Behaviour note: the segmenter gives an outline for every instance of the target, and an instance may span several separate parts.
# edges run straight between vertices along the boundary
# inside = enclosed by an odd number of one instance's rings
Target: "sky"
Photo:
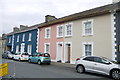
[[[108,4],[112,3],[112,0],[0,0],[0,37],[2,33],[8,33],[13,31],[13,27],[19,27],[21,25],[26,25],[30,26],[41,23],[45,21],[45,16],[48,15],[52,15],[57,17],[58,18],[59,18],[70,15],[76,13],[80,12],[94,8]]]

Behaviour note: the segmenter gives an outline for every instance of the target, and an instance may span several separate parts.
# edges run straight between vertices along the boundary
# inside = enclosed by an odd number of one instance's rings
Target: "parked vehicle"
[[[13,59],[13,57],[15,53],[9,51],[5,51],[2,55],[2,58]]]
[[[38,63],[40,65],[43,63],[45,63],[49,65],[50,65],[51,61],[50,56],[48,53],[44,53],[40,52],[39,53],[35,53],[35,54],[30,56],[29,59],[29,63],[33,62],[34,63]]]
[[[15,60],[23,61],[24,60],[28,60],[29,58],[29,54],[25,52],[23,53],[18,52],[20,53],[15,53],[14,57],[12,58]]]
[[[86,56],[78,58],[76,60],[76,69],[78,73],[81,73],[89,71],[87,72],[93,72],[107,75],[111,76],[113,78],[118,80],[119,78],[120,80],[120,64],[118,64],[114,61],[108,59],[104,57],[89,56]]]

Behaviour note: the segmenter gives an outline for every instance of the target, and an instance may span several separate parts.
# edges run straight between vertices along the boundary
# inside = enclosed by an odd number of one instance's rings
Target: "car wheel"
[[[21,61],[20,57],[19,59],[19,63]]]
[[[80,65],[77,67],[77,72],[79,73],[83,73],[84,71],[84,67]]]
[[[119,80],[120,78],[120,70],[113,70],[111,74],[112,78],[115,78],[113,79]]]
[[[38,64],[41,65],[42,64],[40,60],[38,60]]]
[[[8,55],[6,58],[8,59]]]
[[[50,63],[47,63],[47,65],[50,65]]]
[[[28,62],[31,63],[31,60],[29,58]]]

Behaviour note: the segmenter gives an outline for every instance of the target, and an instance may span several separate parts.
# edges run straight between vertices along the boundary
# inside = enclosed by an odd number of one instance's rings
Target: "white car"
[[[8,58],[6,59],[10,58],[8,59],[13,59],[14,53],[9,51],[5,51],[2,55],[2,58]]]
[[[85,56],[83,57],[77,58],[76,61],[76,69],[78,73],[88,72],[92,72],[97,73],[108,75],[113,78],[117,80],[120,80],[120,64],[118,64],[115,62],[104,57],[89,56]]]
[[[25,52],[23,53],[15,53],[14,57],[12,58],[15,60],[23,61],[24,60],[28,60],[29,58],[29,54]]]

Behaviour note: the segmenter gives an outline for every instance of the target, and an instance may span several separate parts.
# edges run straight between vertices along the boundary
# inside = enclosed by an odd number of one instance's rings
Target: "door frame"
[[[58,52],[59,54],[58,50],[59,52],[58,47],[61,43],[62,46],[60,47],[62,48],[61,51],[62,49],[61,54],[61,60],[63,63],[63,45],[64,47],[63,42],[57,42],[56,45],[56,61],[58,61]]]
[[[68,50],[67,46],[68,48],[68,44],[70,44],[70,64],[72,64],[72,42],[65,42],[64,45],[64,63],[68,61],[68,53],[67,48]]]

